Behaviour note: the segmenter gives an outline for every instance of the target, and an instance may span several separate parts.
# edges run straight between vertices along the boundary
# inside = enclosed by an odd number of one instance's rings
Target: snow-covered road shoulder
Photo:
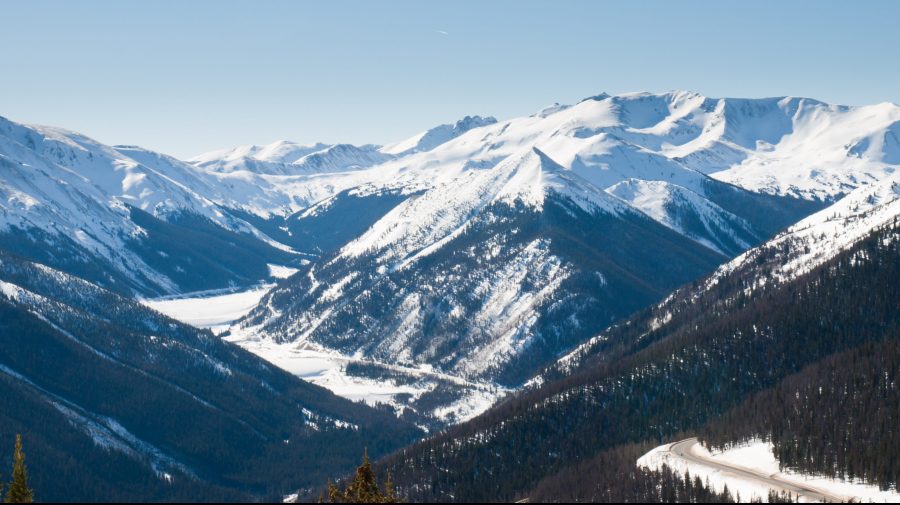
[[[726,485],[732,494],[739,494],[741,500],[746,502],[756,498],[766,502],[770,491],[778,493],[789,492],[802,502],[815,502],[824,500],[831,502],[872,502],[895,503],[900,502],[900,494],[896,491],[882,491],[876,486],[802,474],[781,470],[773,452],[771,443],[755,440],[722,452],[711,453],[699,443],[696,437],[657,447],[638,459],[637,466],[652,470],[660,470],[664,465],[679,473],[689,472],[691,476],[698,476],[718,492],[722,492]]]

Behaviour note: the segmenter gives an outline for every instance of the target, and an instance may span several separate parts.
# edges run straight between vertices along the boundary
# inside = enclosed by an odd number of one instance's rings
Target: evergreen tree
[[[28,486],[27,468],[25,464],[25,455],[22,449],[21,435],[17,435],[16,440],[14,456],[14,461],[12,477],[6,496],[5,503],[29,503],[33,502],[33,492]]]
[[[383,491],[379,488],[375,474],[372,468],[366,451],[362,465],[357,469],[354,479],[341,492],[335,484],[328,482],[328,499],[330,503],[398,503],[389,474]]]

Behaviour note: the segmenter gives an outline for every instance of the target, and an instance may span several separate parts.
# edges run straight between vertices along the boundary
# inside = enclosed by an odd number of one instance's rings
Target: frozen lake
[[[231,324],[250,312],[258,303],[263,296],[275,285],[267,284],[246,291],[216,295],[188,295],[184,298],[145,300],[142,303],[170,317],[199,328],[207,328],[217,331],[227,329]]]
[[[184,294],[177,296],[146,300],[142,300],[142,303],[172,318],[199,328],[208,328],[218,333],[227,329],[236,321],[251,311],[266,293],[274,287],[276,283],[265,283],[242,291],[226,290],[218,290]],[[286,278],[296,272],[295,268],[269,264],[270,276],[277,279]]]

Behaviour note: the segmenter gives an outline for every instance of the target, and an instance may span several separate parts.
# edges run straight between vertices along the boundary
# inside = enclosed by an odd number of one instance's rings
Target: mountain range
[[[900,443],[892,424],[896,417],[900,300],[897,289],[900,227],[900,185],[896,179],[852,191],[846,213],[828,207],[701,279],[678,289],[659,303],[643,309],[592,338],[536,375],[525,387],[483,414],[385,458],[382,471],[390,472],[410,499],[418,501],[680,501],[695,502],[705,489],[686,490],[683,482],[691,477],[637,468],[634,461],[657,445],[698,435],[712,450],[738,446],[757,440],[771,440],[782,471],[875,485],[879,489],[896,492],[900,471],[896,458]],[[735,500],[733,496],[714,496],[714,501]]]
[[[122,463],[102,490],[82,491],[85,499],[183,498],[199,491],[223,499],[268,498],[306,492],[352,467],[353,450],[368,443],[376,456],[395,450],[429,432],[444,430],[383,460],[409,498],[427,500],[580,499],[559,489],[584,463],[619,461],[647,444],[693,430],[720,444],[765,433],[762,423],[737,434],[714,423],[748,401],[839,352],[864,352],[893,334],[894,319],[840,311],[840,301],[861,300],[890,315],[892,269],[879,279],[875,266],[893,260],[900,187],[900,105],[840,106],[805,98],[719,99],[683,91],[595,96],[509,120],[470,115],[388,146],[284,142],[223,149],[183,160],[134,146],[110,146],[61,128],[23,125],[0,117],[0,307],[3,311],[0,378],[10,390],[1,435],[25,430],[51,465],[41,477],[50,497],[65,496],[49,482],[54,471],[81,485],[103,474],[64,463],[79,453],[98,463],[113,453]],[[347,381],[392,383],[406,388],[383,404],[355,405],[247,353],[263,345],[285,354],[311,350],[340,361]],[[252,289],[274,283],[254,308],[222,334],[186,326],[146,308],[140,300]],[[852,339],[825,327],[818,341],[809,334],[817,303],[841,327],[884,325]],[[472,477],[471,460],[499,472],[529,462],[515,481],[495,483],[491,472]],[[318,465],[310,453],[340,441],[328,465]],[[52,430],[28,426],[29,412],[38,412]],[[267,464],[267,482],[246,465]],[[802,358],[791,356],[801,344],[815,347]],[[134,495],[112,489],[128,478]]]

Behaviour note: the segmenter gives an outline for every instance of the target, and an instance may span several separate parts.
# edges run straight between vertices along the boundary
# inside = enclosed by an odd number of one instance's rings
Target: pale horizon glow
[[[853,105],[900,101],[900,68],[896,64],[896,20],[900,18],[900,2],[880,1],[861,3],[771,1],[753,2],[528,2],[350,2],[246,1],[138,2],[37,0],[18,2],[0,0],[0,115],[19,122],[57,126],[89,135],[106,144],[135,144],[185,159],[210,150],[286,139],[303,143],[336,142],[391,144],[435,125],[452,122],[466,115],[491,115],[501,119],[530,114],[554,102],[571,103],[602,92],[691,90],[713,97],[805,96],[833,103]]]

